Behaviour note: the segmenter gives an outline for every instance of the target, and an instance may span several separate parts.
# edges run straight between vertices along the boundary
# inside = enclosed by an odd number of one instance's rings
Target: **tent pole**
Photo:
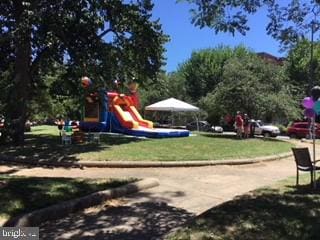
[[[173,115],[173,111],[171,111],[171,128],[173,126],[174,122]]]

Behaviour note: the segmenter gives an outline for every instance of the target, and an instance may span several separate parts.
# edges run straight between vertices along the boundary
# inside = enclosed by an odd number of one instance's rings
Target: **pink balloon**
[[[305,109],[304,111],[304,115],[308,118],[312,118],[315,117],[315,111],[312,109]]]
[[[315,103],[311,97],[306,97],[304,98],[302,103],[305,108],[307,109],[311,109],[313,108]]]

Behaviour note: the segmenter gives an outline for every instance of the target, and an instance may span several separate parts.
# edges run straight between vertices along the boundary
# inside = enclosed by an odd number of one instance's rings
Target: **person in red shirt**
[[[242,112],[238,111],[236,116],[235,118],[235,122],[237,134],[237,136],[240,140],[242,138],[244,127],[244,121],[241,115],[241,113]]]

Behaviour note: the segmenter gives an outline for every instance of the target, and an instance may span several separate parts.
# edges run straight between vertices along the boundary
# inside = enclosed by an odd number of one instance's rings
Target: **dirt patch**
[[[104,210],[115,207],[120,207],[126,204],[129,201],[124,201],[126,200],[119,198],[121,199],[114,199],[108,200],[101,204],[97,206],[91,207],[84,210],[84,213],[89,215],[92,214],[96,214],[101,211]]]

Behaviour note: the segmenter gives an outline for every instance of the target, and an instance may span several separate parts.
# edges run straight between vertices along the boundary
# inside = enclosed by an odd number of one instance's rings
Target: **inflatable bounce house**
[[[137,109],[139,106],[139,97],[137,91],[137,85],[134,83],[129,87],[131,95],[120,94],[116,92],[109,92],[105,90],[100,90],[99,92],[87,93],[85,98],[84,115],[84,119],[79,126],[82,131],[91,132],[107,132],[118,133],[142,137],[155,138],[178,137],[185,137],[189,136],[189,131],[184,130],[153,128],[153,122],[143,119]],[[86,77],[82,79],[82,87],[87,88],[91,83],[90,79],[86,78]]]

